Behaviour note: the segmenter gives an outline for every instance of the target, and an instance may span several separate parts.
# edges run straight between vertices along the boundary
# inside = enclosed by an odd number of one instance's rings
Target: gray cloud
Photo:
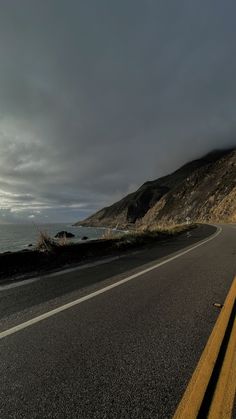
[[[235,18],[236,6],[234,1],[208,0],[182,0],[175,2],[168,0],[123,0],[119,1],[103,0],[65,1],[3,0],[1,4],[0,25],[0,188],[0,220],[23,221],[34,215],[36,220],[63,220],[74,221],[126,194],[148,179],[156,178],[173,170],[186,161],[218,147],[226,147],[235,144],[235,103],[236,91]]]

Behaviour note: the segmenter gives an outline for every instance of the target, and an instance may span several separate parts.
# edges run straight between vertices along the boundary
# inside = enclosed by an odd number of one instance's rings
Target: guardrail
[[[179,405],[174,415],[174,419],[202,419],[206,418],[213,419],[227,419],[232,418],[236,388],[236,277],[235,277],[224,304],[205,348]]]

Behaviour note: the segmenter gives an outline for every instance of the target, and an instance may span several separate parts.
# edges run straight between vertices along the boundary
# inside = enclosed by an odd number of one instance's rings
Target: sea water
[[[40,225],[28,224],[0,224],[0,253],[8,251],[16,251],[28,248],[30,244],[31,245],[35,245],[39,236],[40,231],[48,233],[52,238],[60,231],[65,231],[73,233],[76,236],[70,241],[75,242],[79,242],[85,235],[89,239],[96,239],[101,238],[106,230],[105,228],[90,228],[86,227],[74,226],[70,224],[58,224],[44,224]]]

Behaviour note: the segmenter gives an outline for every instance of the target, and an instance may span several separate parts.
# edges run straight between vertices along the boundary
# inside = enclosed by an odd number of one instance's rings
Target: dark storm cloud
[[[9,220],[24,219],[34,216],[40,221],[65,219],[75,220],[129,192],[147,179],[155,178],[175,169],[181,164],[214,148],[235,145],[235,106],[236,90],[235,17],[236,7],[234,1],[208,0],[183,0],[176,2],[168,0],[74,1],[3,0],[1,4],[0,24],[0,167],[1,213]]]

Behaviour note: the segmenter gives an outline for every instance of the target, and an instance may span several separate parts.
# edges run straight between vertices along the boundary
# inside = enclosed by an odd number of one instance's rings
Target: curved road
[[[186,234],[174,239],[102,264],[82,268],[65,273],[13,284],[9,283],[0,287],[0,417],[5,419],[12,418],[62,418],[171,418],[189,380],[215,323],[219,311],[211,304],[224,301],[236,271],[236,224],[216,227],[202,226],[192,231],[190,237]],[[44,319],[37,317],[46,314]]]

